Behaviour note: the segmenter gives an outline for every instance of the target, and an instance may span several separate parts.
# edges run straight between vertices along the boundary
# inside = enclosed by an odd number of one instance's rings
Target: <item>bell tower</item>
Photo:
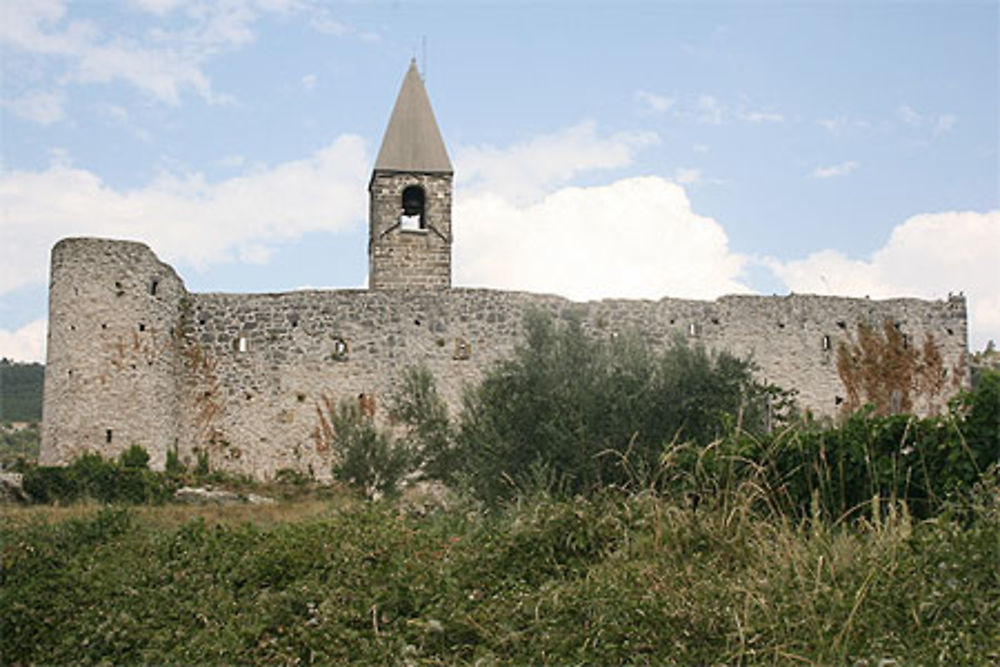
[[[451,252],[452,236],[451,217],[453,170],[415,60],[411,60],[393,110],[374,166],[369,188],[370,201],[369,224],[369,288],[374,289],[445,289],[451,287]]]

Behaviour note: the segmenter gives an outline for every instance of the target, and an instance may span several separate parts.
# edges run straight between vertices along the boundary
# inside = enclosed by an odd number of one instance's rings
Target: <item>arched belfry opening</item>
[[[451,213],[453,169],[415,61],[411,61],[392,112],[373,170],[369,187],[370,201],[369,224],[369,287],[373,289],[440,289],[451,287],[451,252],[452,236]]]
[[[426,230],[425,211],[425,202],[426,198],[424,188],[418,185],[411,185],[406,187],[403,191],[401,199],[401,206],[400,225],[403,230]]]

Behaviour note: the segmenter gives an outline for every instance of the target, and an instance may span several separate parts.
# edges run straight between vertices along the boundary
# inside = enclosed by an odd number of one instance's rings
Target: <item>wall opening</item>
[[[138,325],[138,329],[140,332],[144,332],[146,327],[144,323],[139,323]]]
[[[238,353],[244,353],[248,352],[249,347],[248,340],[245,336],[240,336],[233,341],[233,349]]]
[[[158,284],[159,284],[158,280],[153,280],[151,281],[150,286],[150,295],[154,296],[157,294]]]
[[[339,337],[334,339],[332,357],[336,361],[345,361],[348,359],[349,351],[349,347],[345,339]]]
[[[699,332],[699,328],[697,324],[693,322],[689,324],[688,331],[689,336],[693,337],[697,336]]]
[[[454,360],[468,360],[471,356],[471,346],[468,341],[458,338],[455,342],[455,348],[453,356]]]
[[[107,429],[105,433],[105,441],[110,444],[112,442],[113,434],[112,429]]]
[[[822,338],[822,349],[825,351],[829,351],[831,348],[831,340],[829,335],[824,335]]]
[[[425,193],[423,188],[418,185],[411,185],[403,190],[401,201],[402,209],[402,213],[400,217],[400,225],[403,230],[422,230],[426,228],[425,217]]]

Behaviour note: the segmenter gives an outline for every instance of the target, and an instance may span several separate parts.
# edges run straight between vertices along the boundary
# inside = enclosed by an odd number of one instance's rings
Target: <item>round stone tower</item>
[[[168,449],[175,446],[178,418],[176,374],[178,359],[175,331],[186,290],[175,272],[157,259],[151,250],[141,243],[90,238],[68,238],[57,243],[52,250],[47,352],[43,406],[44,418],[39,462],[46,465],[66,465],[84,453],[99,453],[112,458],[135,444],[149,452],[151,467],[163,469]]]
[[[373,289],[443,289],[451,286],[451,256],[452,234],[451,217],[453,170],[415,61],[411,61],[394,108],[374,167],[370,185],[369,287]]]

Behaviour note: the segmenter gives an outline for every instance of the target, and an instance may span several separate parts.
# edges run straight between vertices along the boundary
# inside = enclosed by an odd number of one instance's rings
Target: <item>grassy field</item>
[[[80,662],[222,664],[255,662],[400,664],[592,663],[685,664],[882,664],[891,658],[901,664],[996,664],[1000,659],[1000,519],[995,488],[974,502],[925,521],[913,521],[902,507],[876,507],[871,519],[845,523],[789,519],[752,510],[755,490],[743,487],[693,509],[652,495],[607,492],[588,499],[554,501],[542,495],[487,513],[470,504],[418,517],[395,505],[363,502],[349,495],[257,507],[199,508],[176,506],[120,508],[85,505],[4,509],[0,582],[0,663],[13,664]]]

